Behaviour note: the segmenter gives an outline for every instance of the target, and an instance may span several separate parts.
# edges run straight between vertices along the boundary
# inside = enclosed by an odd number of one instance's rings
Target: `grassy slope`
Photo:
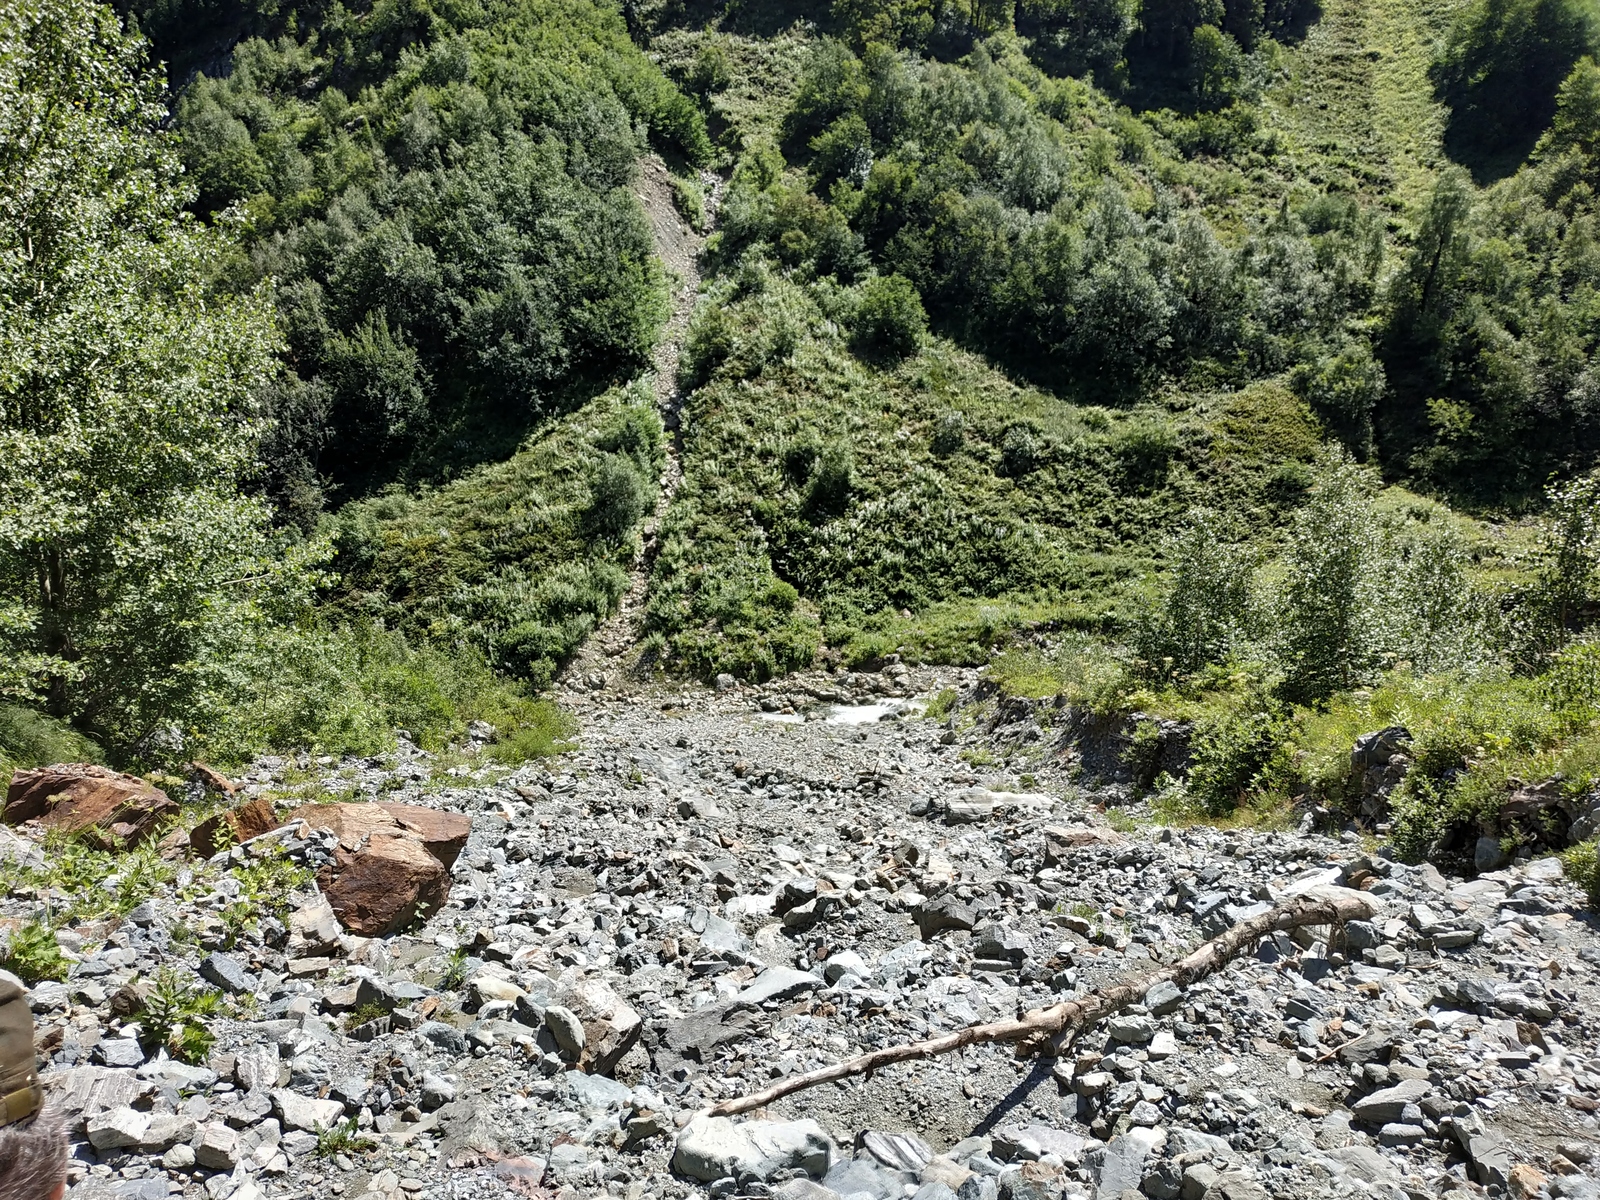
[[[1446,110],[1434,100],[1427,72],[1434,46],[1463,0],[1330,0],[1303,42],[1289,53],[1287,77],[1268,90],[1265,102],[1273,123],[1287,134],[1284,180],[1357,195],[1365,204],[1382,205],[1398,216],[1411,211],[1425,197],[1444,158],[1441,145]]]
[[[1159,556],[1159,540],[1191,504],[1221,507],[1251,536],[1273,535],[1320,439],[1315,421],[1281,384],[1266,380],[1239,393],[1166,391],[1130,413],[1078,407],[1009,380],[1001,367],[938,340],[896,370],[878,371],[849,355],[826,313],[787,283],[756,295],[716,296],[753,343],[799,311],[806,335],[793,355],[716,377],[688,398],[684,485],[666,523],[670,539],[655,576],[655,624],[671,634],[680,666],[762,676],[804,662],[810,645],[834,645],[848,662],[892,650],[937,660],[979,661],[1022,621],[1097,627],[1114,624]],[[1458,0],[1334,0],[1303,43],[1279,51],[1280,78],[1263,100],[1263,123],[1280,131],[1274,156],[1252,150],[1239,161],[1160,158],[1143,168],[1111,153],[1111,169],[1135,194],[1148,196],[1147,169],[1173,189],[1190,189],[1226,236],[1272,216],[1283,200],[1332,189],[1389,207],[1393,230],[1432,184],[1443,120],[1425,75],[1431,45]],[[686,73],[701,48],[715,39],[734,65],[734,86],[712,98],[715,130],[730,149],[772,140],[807,44],[796,30],[768,39],[702,31],[674,31],[652,46],[669,72]],[[815,512],[784,458],[803,439],[852,448],[854,492],[841,515]],[[1087,88],[1063,118],[1078,163],[1101,162],[1107,139],[1128,146],[1130,116]],[[1006,431],[1028,425],[1039,447],[1037,469],[1015,478],[1001,464]],[[956,454],[937,454],[931,445],[938,420],[955,412],[965,420],[965,443]],[[1503,566],[1499,544],[1482,526],[1464,524],[1495,570]],[[1394,489],[1390,504],[1419,512],[1437,507]],[[775,579],[795,586],[799,601],[772,587]]]
[[[607,392],[575,412],[552,420],[531,435],[509,460],[478,468],[447,484],[408,495],[398,492],[348,506],[338,517],[344,579],[338,605],[348,613],[366,615],[428,642],[465,643],[483,652],[496,666],[542,683],[598,622],[615,610],[627,583],[626,568],[637,548],[637,531],[619,539],[598,534],[588,527],[592,475],[611,449],[625,418],[647,412],[646,425],[656,422],[645,390],[624,387]],[[640,455],[652,488],[661,467],[659,433]]]

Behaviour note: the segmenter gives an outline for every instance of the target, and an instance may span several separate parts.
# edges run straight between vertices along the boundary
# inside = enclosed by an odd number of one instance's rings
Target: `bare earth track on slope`
[[[650,222],[655,250],[666,270],[670,291],[670,314],[655,351],[652,373],[657,409],[668,432],[665,464],[660,478],[655,506],[644,525],[640,545],[631,567],[629,587],[616,614],[596,629],[558,678],[558,686],[570,690],[598,690],[629,673],[622,660],[637,643],[648,596],[649,573],[658,547],[661,524],[683,478],[677,429],[683,397],[677,383],[678,360],[700,288],[699,258],[707,236],[692,229],[677,210],[670,173],[660,159],[651,157],[642,161],[635,191]],[[707,174],[707,221],[714,221],[719,180]]]

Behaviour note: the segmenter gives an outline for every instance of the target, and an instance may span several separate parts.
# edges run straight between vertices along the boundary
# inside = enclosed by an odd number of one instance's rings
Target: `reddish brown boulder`
[[[209,858],[230,846],[244,842],[279,828],[282,824],[273,805],[264,797],[256,797],[233,809],[217,814],[198,825],[189,834],[189,846],[200,858]]]
[[[108,849],[130,849],[152,836],[164,821],[179,814],[179,805],[145,780],[91,764],[59,764],[15,772],[9,787],[3,818],[11,826],[35,821],[44,829],[82,835]]]
[[[318,884],[342,926],[354,934],[371,937],[387,936],[433,914],[445,903],[449,893],[449,874],[441,862],[429,853],[421,837],[404,830],[374,831],[360,849],[351,849],[342,843],[335,849],[335,862],[318,873]]]
[[[398,804],[334,804],[300,806],[287,815],[286,821],[303,820],[313,827],[332,830],[339,840],[334,863],[319,873],[319,884],[344,929],[363,936],[386,936],[436,912],[449,896],[449,871],[465,844],[471,828],[469,816]]]
[[[471,819],[464,814],[445,812],[417,806],[392,803],[383,803],[378,806],[395,819],[401,827],[421,837],[429,852],[440,861],[448,872],[464,848],[471,831]]]
[[[291,811],[284,821],[304,820],[314,827],[333,830],[342,845],[355,850],[370,833],[382,830],[405,830],[420,837],[431,854],[449,871],[464,846],[471,831],[471,819],[466,815],[395,803],[335,804],[303,805]]]

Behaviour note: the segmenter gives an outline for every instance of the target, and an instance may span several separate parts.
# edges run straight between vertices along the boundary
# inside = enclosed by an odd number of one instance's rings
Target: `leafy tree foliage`
[[[305,35],[247,40],[235,48],[227,75],[202,75],[186,88],[176,108],[185,164],[200,187],[200,209],[209,216],[238,205],[250,230],[249,257],[237,270],[245,284],[272,276],[288,337],[291,372],[268,398],[279,432],[269,446],[270,490],[283,509],[312,520],[324,482],[356,495],[394,477],[424,477],[510,451],[531,425],[643,365],[665,311],[663,286],[643,215],[629,187],[644,130],[668,152],[701,163],[711,151],[700,112],[632,45],[618,16],[593,2],[441,8],[407,28],[400,6],[380,3],[363,15],[335,9]]]
[[[6,0],[0,11],[0,459],[0,687],[13,696],[42,694],[51,711],[101,735],[112,752],[126,755],[193,717],[222,689],[224,668],[240,641],[304,585],[304,550],[285,554],[268,535],[266,510],[239,493],[239,481],[252,467],[261,426],[257,398],[273,373],[278,337],[265,288],[230,295],[216,286],[216,263],[228,253],[228,235],[189,220],[172,137],[162,132],[161,88],[144,66],[144,46],[124,35],[110,11],[83,0]]]
[[[1166,570],[1161,592],[1135,625],[1133,644],[1148,674],[1163,679],[1190,675],[1211,664],[1226,662],[1249,631],[1251,574],[1254,566],[1250,552],[1228,536],[1225,524],[1214,511],[1196,510],[1165,546]]]
[[[1048,69],[1064,75],[1091,75],[1102,84],[1116,83],[1123,61],[1124,49],[1134,29],[1141,8],[1137,0],[1024,0],[1017,13],[1017,31],[1033,40],[1033,55]]]
[[[1161,194],[1151,211],[1140,211],[1112,179],[1075,189],[1062,130],[1017,87],[1021,79],[1044,91],[1049,85],[1015,55],[998,62],[981,46],[963,68],[875,51],[859,57],[839,42],[823,42],[786,118],[787,144],[802,161],[809,146],[812,187],[796,189],[772,149],[752,151],[738,168],[723,211],[723,253],[761,245],[787,266],[849,281],[868,263],[912,282],[936,327],[1071,395],[1097,402],[1124,402],[1164,370],[1179,375],[1199,363],[1219,374],[1276,370],[1321,349],[1359,305],[1370,300],[1377,264],[1370,221],[1356,210],[1320,212],[1314,234],[1292,214],[1228,249],[1201,217]],[[853,170],[837,170],[839,145],[849,144]]]
[[[1600,379],[1592,365],[1600,330],[1589,315],[1589,299],[1600,280],[1600,252],[1593,237],[1597,216],[1592,190],[1584,179],[1594,164],[1577,150],[1558,155],[1552,145],[1550,154],[1476,202],[1464,177],[1443,174],[1421,219],[1411,254],[1390,286],[1388,323],[1380,349],[1389,386],[1375,418],[1382,455],[1390,470],[1414,472],[1431,483],[1481,504],[1536,505],[1551,474],[1580,471],[1600,449]]]

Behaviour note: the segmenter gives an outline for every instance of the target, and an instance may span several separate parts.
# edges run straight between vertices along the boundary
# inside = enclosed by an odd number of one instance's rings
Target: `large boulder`
[[[471,819],[467,815],[396,803],[336,803],[303,805],[288,813],[284,821],[305,820],[313,827],[331,829],[343,845],[354,849],[373,832],[403,830],[419,838],[428,852],[448,871],[464,847],[471,831]]]
[[[1574,802],[1575,815],[1568,833],[1569,844],[1574,845],[1600,836],[1600,787],[1596,787]]]
[[[1102,713],[1088,707],[1067,705],[1053,725],[1061,731],[1054,750],[1085,783],[1129,784],[1148,790],[1163,771],[1175,778],[1186,778],[1192,761],[1193,722],[1175,721],[1145,713]]]
[[[609,1075],[640,1038],[644,1026],[639,1014],[620,998],[610,986],[598,980],[580,980],[560,989],[555,997],[555,1004],[545,1011],[547,1016],[556,1009],[564,1010],[576,1018],[582,1030],[582,1044],[574,1051],[579,1068],[589,1074]]]
[[[341,925],[349,932],[368,937],[387,937],[433,915],[443,906],[449,895],[449,875],[441,863],[428,852],[421,838],[408,832],[378,830],[369,835],[358,849],[350,849],[341,842],[335,849],[334,862],[318,872],[318,883]]]
[[[58,764],[14,773],[8,790],[3,820],[12,826],[32,822],[45,829],[83,836],[107,849],[129,849],[150,838],[167,819],[178,816],[179,806],[164,793],[143,779],[91,764]]]
[[[333,863],[318,873],[318,884],[341,925],[348,931],[367,937],[388,936],[438,911],[449,897],[449,870],[466,841],[471,825],[468,816],[397,804],[347,804],[303,805],[288,814],[287,821],[303,820],[312,827],[330,829],[338,839]]]
[[[421,838],[427,850],[449,871],[464,848],[471,831],[471,818],[463,814],[444,812],[419,806],[383,802],[377,806],[385,811],[404,829]]]
[[[833,1145],[816,1121],[749,1121],[738,1125],[725,1117],[697,1116],[678,1135],[672,1166],[679,1174],[707,1182],[753,1173],[765,1182],[780,1170],[800,1169],[814,1178],[825,1175],[833,1159]]]
[[[1560,850],[1594,836],[1591,806],[1600,813],[1600,800],[1592,793],[1587,796],[1573,796],[1568,793],[1566,780],[1558,776],[1517,787],[1502,803],[1493,826],[1483,832],[1514,839],[1519,847],[1531,852]]]

